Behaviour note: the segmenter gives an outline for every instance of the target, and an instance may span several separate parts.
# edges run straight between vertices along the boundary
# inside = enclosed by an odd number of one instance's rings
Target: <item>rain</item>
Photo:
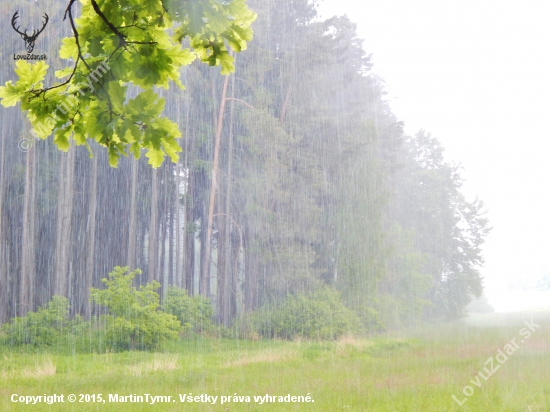
[[[541,123],[547,113],[549,84],[542,74],[549,61],[543,54],[540,5],[478,7],[469,2],[448,8],[437,2],[360,3],[329,0],[16,0],[0,4],[2,70],[0,85],[0,411],[20,411],[547,411],[550,406],[550,264],[548,257],[548,133]],[[503,21],[510,24],[509,50],[496,40],[508,30]],[[509,79],[522,71],[521,82]]]

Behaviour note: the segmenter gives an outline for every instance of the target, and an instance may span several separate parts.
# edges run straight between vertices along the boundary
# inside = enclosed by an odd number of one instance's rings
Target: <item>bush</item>
[[[183,326],[184,331],[191,331],[198,332],[211,330],[213,326],[211,320],[214,313],[213,307],[210,300],[201,296],[189,296],[186,290],[174,286],[170,286],[167,291],[163,306],[164,312],[174,315],[180,321]]]
[[[265,306],[251,316],[251,322],[252,328],[263,337],[291,339],[298,337],[309,339],[336,339],[344,334],[357,332],[360,327],[360,321],[356,314],[343,305],[339,292],[328,286],[322,286],[312,293],[307,295],[289,295],[278,305],[272,308]]]
[[[24,317],[14,317],[11,322],[3,325],[2,330],[6,335],[7,342],[12,345],[17,346],[26,344],[36,346],[58,346],[70,343],[74,343],[75,339],[89,329],[89,323],[84,321],[83,318],[78,315],[69,320],[69,310],[70,306],[67,298],[60,296],[54,296],[50,302],[43,306],[38,308],[37,312],[30,312]]]
[[[175,316],[157,310],[159,306],[160,296],[155,292],[161,285],[155,281],[142,287],[138,290],[131,285],[136,274],[142,274],[139,270],[129,273],[127,267],[116,267],[109,275],[109,279],[102,279],[107,288],[103,290],[92,288],[91,293],[92,300],[98,304],[108,308],[109,314],[101,316],[100,321],[104,326],[105,340],[108,346],[114,350],[144,349],[149,350],[157,349],[164,341],[177,338],[178,334],[181,330],[181,324]]]

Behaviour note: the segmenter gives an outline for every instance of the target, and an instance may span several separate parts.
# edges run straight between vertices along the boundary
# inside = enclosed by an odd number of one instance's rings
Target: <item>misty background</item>
[[[367,8],[363,2],[348,0],[323,0],[318,10],[323,17],[346,14],[356,23],[359,37],[365,39],[364,48],[373,55],[374,71],[386,80],[387,99],[399,119],[405,121],[405,131],[412,135],[422,127],[443,143],[446,160],[460,162],[464,168],[463,176],[466,180],[462,190],[470,199],[478,196],[485,202],[492,230],[483,246],[485,263],[481,272],[489,301],[497,310],[504,311],[550,306],[550,294],[535,291],[541,278],[550,276],[550,161],[550,134],[547,123],[550,106],[550,42],[549,9],[543,1],[475,1],[445,2],[425,0],[417,1],[370,1]]]

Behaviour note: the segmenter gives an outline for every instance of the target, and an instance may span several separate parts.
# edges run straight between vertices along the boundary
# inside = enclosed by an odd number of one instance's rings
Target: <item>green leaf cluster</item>
[[[175,163],[181,150],[177,140],[181,135],[176,124],[162,115],[165,102],[155,91],[155,87],[168,89],[171,81],[183,89],[180,79],[180,69],[198,59],[212,66],[221,66],[222,75],[234,71],[233,60],[228,47],[238,52],[244,50],[252,37],[251,23],[257,18],[243,0],[222,3],[212,0],[185,2],[168,0],[80,0],[82,5],[80,18],[73,18],[72,9],[74,1],[70,1],[66,15],[73,27],[74,37],[63,39],[59,57],[74,62],[74,66],[56,71],[56,76],[63,80],[46,89],[43,82],[49,66],[43,62],[32,64],[22,61],[17,62],[16,73],[19,79],[14,83],[10,81],[0,88],[0,97],[4,106],[9,107],[20,102],[32,125],[34,135],[44,139],[54,133],[54,141],[61,150],[68,151],[71,138],[78,145],[86,145],[89,138],[108,148],[110,166],[116,167],[121,156],[132,154],[138,159],[143,148],[151,165],[158,168],[167,154]],[[128,91],[139,89],[137,97],[131,99]],[[190,48],[182,48],[182,40],[189,38]]]
[[[85,322],[81,316],[77,315],[72,319],[69,318],[69,302],[67,298],[60,296],[54,296],[50,302],[43,306],[38,308],[37,312],[30,312],[24,317],[16,317],[12,319],[11,323],[7,323],[2,326],[2,332],[4,332],[8,343],[13,346],[28,345],[39,347],[50,347],[63,345],[70,342],[74,342],[76,338],[89,328],[89,322]]]
[[[100,322],[104,327],[106,344],[113,350],[131,350],[135,349],[152,350],[159,348],[165,341],[177,338],[181,328],[181,324],[175,316],[158,310],[160,297],[156,291],[161,285],[155,281],[146,285],[142,285],[139,290],[132,286],[133,280],[137,274],[142,274],[139,270],[128,273],[128,267],[115,267],[107,279],[103,279],[106,289],[102,290],[91,288],[91,297],[94,302],[107,308],[109,313],[100,317]]]
[[[210,300],[201,296],[190,296],[186,290],[173,286],[169,286],[163,302],[163,311],[169,314],[176,316],[183,326],[184,331],[192,331],[197,332],[212,330],[212,320],[214,312],[212,304]]]
[[[247,44],[252,38],[253,33],[250,26],[256,18],[256,14],[247,7],[246,0],[223,1],[205,1],[183,2],[176,0],[169,0],[166,7],[175,11],[174,19],[182,24],[175,31],[174,37],[178,40],[189,37],[191,46],[201,61],[212,66],[221,66],[221,74],[228,74],[234,71],[234,58],[230,55],[227,45],[237,52],[247,49]]]

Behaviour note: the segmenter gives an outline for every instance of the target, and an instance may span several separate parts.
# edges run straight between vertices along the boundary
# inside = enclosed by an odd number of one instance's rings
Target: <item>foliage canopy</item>
[[[160,166],[166,154],[175,162],[181,149],[176,140],[180,135],[177,124],[161,115],[166,102],[153,90],[153,86],[168,89],[170,81],[184,88],[179,79],[181,68],[191,63],[197,58],[211,66],[220,66],[223,75],[235,70],[228,46],[236,52],[244,51],[252,37],[251,24],[257,16],[246,6],[246,0],[221,1],[207,0],[188,2],[169,0],[81,0],[81,15],[78,19],[73,16],[76,0],[70,0],[64,16],[71,24],[73,37],[63,39],[60,57],[71,62],[72,66],[56,71],[56,77],[63,80],[48,88],[43,83],[49,67],[44,61],[31,64],[19,59],[15,72],[18,76],[17,82],[8,81],[0,90],[3,106],[10,107],[20,102],[32,125],[34,136],[44,139],[54,133],[54,143],[63,151],[69,150],[71,135],[77,145],[88,145],[87,140],[91,138],[108,149],[110,165],[116,167],[121,156],[130,153],[139,159],[142,148],[154,168]],[[140,87],[136,97],[128,98],[131,85]],[[190,47],[182,48],[182,41],[189,42]]]

